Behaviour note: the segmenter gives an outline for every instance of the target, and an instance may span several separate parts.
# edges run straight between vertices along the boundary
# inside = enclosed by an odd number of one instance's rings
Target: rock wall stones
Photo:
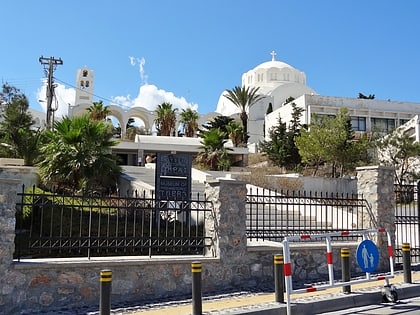
[[[15,218],[15,203],[17,192],[17,188],[20,182],[21,181],[10,179],[0,179],[0,289],[0,306],[11,303],[11,294],[13,293],[15,285],[17,284],[19,279],[14,277],[10,277],[11,266],[13,261],[15,230],[16,221]]]
[[[389,232],[391,240],[392,248],[395,248],[395,204],[394,181],[394,169],[389,167],[379,166],[373,166],[369,167],[363,167],[357,168],[358,188],[358,192],[363,195],[371,207],[371,215],[373,216],[376,226],[370,226],[370,228],[376,228],[374,227],[384,228]],[[381,233],[373,236],[373,239],[378,247],[380,255],[380,263],[379,268],[386,270],[387,268],[389,271],[389,258],[387,237],[385,233]],[[368,217],[364,218],[364,222],[371,222],[370,218]]]
[[[281,253],[281,247],[259,246],[251,246],[246,237],[246,186],[243,182],[227,180],[207,183],[206,195],[213,203],[214,210],[207,215],[205,221],[206,233],[212,240],[204,256],[148,257],[130,257],[63,259],[13,261],[15,218],[15,200],[18,182],[0,179],[0,314],[11,314],[79,308],[99,310],[99,279],[101,270],[109,268],[112,272],[112,305],[137,305],[148,302],[191,297],[192,276],[191,271],[191,263],[199,260],[202,264],[202,286],[203,294],[218,293],[251,289],[274,290],[274,281],[273,256]],[[328,267],[326,263],[326,245],[294,244],[291,248],[291,254],[294,286],[328,280]],[[389,190],[377,182],[391,180],[386,170],[380,177],[370,169],[365,173],[360,169],[361,182],[360,187],[369,191],[372,208],[378,207],[377,221],[386,224],[392,229],[392,220],[380,217],[389,212],[392,207],[392,198],[381,196],[383,194],[391,195]],[[333,247],[333,260],[336,280],[341,277],[340,252],[341,247],[350,247],[351,253],[355,252],[355,246],[336,243]],[[352,253],[351,270],[358,270]]]

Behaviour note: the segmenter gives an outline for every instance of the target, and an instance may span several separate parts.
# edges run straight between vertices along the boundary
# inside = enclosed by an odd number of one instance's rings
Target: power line
[[[82,89],[64,81],[59,79],[55,77],[56,80],[61,83],[65,85],[69,86],[73,88],[84,92],[101,100],[106,101],[119,106],[123,108],[124,109],[128,109],[132,108],[118,103],[113,100],[103,97]]]

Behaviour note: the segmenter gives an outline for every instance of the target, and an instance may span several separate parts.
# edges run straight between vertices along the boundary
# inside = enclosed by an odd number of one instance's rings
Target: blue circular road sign
[[[364,240],[357,246],[356,256],[359,267],[366,273],[371,273],[376,270],[379,262],[379,253],[376,245],[373,241],[369,240]]]

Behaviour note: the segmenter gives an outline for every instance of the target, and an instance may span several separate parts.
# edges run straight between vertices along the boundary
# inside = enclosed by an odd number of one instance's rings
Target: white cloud
[[[57,97],[53,98],[52,108],[57,108],[55,112],[55,116],[56,118],[64,116],[68,114],[68,108],[69,104],[74,105],[75,97],[75,88],[66,88],[63,84],[55,83],[56,87],[55,88],[55,96]],[[46,112],[47,102],[46,92],[47,84],[47,80],[43,78],[43,84],[37,91],[37,96],[38,102],[44,112]]]
[[[138,63],[139,68],[139,72],[142,85],[143,84],[147,84],[148,82],[148,77],[145,72],[144,67],[146,60],[142,57],[143,58],[138,58],[130,56],[129,58],[131,66],[136,66]]]
[[[154,85],[148,84],[140,86],[138,95],[135,99],[131,99],[131,95],[113,97],[113,101],[117,103],[126,107],[143,107],[151,111],[155,110],[158,105],[164,102],[168,102],[172,104],[173,108],[184,109],[190,108],[194,110],[198,110],[198,105],[193,103],[189,103],[184,97],[179,97],[175,96],[173,92],[169,92],[159,88]]]
[[[184,109],[190,108],[194,110],[198,110],[198,104],[188,102],[184,97],[175,96],[173,92],[169,92],[158,88],[157,86],[147,83],[148,76],[146,74],[144,66],[146,62],[144,58],[138,58],[129,56],[131,66],[139,66],[139,71],[141,82],[138,95],[133,99],[131,99],[131,95],[123,96],[116,96],[112,98],[114,102],[125,107],[143,107],[151,111],[155,110],[158,105],[164,102],[168,102],[172,104],[173,108]]]

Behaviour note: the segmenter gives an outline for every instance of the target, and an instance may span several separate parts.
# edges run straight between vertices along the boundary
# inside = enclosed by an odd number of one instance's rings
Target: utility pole
[[[42,56],[39,58],[39,62],[43,65],[46,72],[47,78],[47,87],[46,91],[47,103],[46,124],[46,128],[49,129],[52,127],[51,118],[53,112],[52,105],[53,98],[54,94],[54,89],[55,87],[53,79],[54,79],[53,74],[54,71],[57,65],[62,65],[63,61],[59,58],[57,59],[53,57],[46,58]]]

